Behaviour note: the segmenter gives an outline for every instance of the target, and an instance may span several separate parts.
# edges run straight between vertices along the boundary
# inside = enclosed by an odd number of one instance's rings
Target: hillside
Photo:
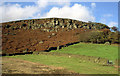
[[[54,18],[48,18],[44,19],[40,19],[24,20],[10,22],[4,23],[2,23],[2,48],[3,54],[9,54],[26,53],[31,53],[35,51],[48,51],[54,49],[60,49],[60,48],[65,46],[69,44],[79,42],[79,34],[83,33],[87,31],[87,32],[91,31],[96,30],[108,29],[109,31],[109,27],[107,25],[99,23],[91,22],[84,22],[70,19]]]

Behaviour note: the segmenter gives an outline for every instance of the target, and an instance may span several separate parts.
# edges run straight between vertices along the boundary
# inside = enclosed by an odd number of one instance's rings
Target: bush
[[[111,43],[112,42],[116,42],[116,44],[118,39],[116,38],[118,38],[117,34],[113,33],[114,34],[110,35],[112,33],[107,29],[105,29],[103,30],[89,31],[83,32],[85,33],[80,33],[79,36],[80,34],[79,38],[80,42],[86,42],[99,43],[103,43],[107,42]],[[115,35],[115,36],[114,37],[114,35]]]
[[[27,24],[22,24],[22,27],[25,27],[26,25]]]
[[[7,28],[8,28],[11,26],[9,25],[4,26]]]

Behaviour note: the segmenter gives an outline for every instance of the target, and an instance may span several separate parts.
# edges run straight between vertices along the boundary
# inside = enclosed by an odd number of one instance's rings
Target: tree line
[[[96,43],[104,43],[109,42],[111,44],[118,44],[120,41],[119,40],[120,36],[120,32],[119,32],[117,27],[112,27],[111,29],[114,31],[110,31],[110,29],[103,29],[99,30],[87,31],[83,33],[80,33],[79,38],[80,42],[84,42],[89,43],[87,42]]]

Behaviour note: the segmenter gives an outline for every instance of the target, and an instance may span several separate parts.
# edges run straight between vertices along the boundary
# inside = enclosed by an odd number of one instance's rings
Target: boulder
[[[107,45],[110,45],[110,42],[106,42],[103,44]]]
[[[67,23],[67,27],[71,26],[70,25],[70,23]]]
[[[75,29],[78,28],[76,24],[73,24],[73,25]]]
[[[74,27],[71,25],[70,24],[69,29],[72,29]]]
[[[61,22],[58,24],[61,26],[64,24]]]
[[[69,20],[70,25],[72,25],[72,20]]]
[[[45,30],[48,32],[50,32],[50,29]]]
[[[60,27],[59,26],[55,26],[56,29]]]
[[[57,24],[55,25],[59,25],[59,21],[54,22]]]

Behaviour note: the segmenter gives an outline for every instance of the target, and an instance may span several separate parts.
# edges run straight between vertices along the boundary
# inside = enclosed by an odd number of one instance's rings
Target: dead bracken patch
[[[108,29],[110,28],[106,25],[100,23],[90,22],[90,23],[74,20],[70,19],[54,18],[49,18],[45,19],[38,19],[26,20],[16,21],[4,23],[2,23],[2,48],[3,54],[9,55],[10,54],[26,53],[30,52],[39,51],[43,51],[48,50],[52,47],[66,46],[66,44],[70,44],[72,43],[79,42],[79,34],[82,33],[91,31],[93,30]]]

